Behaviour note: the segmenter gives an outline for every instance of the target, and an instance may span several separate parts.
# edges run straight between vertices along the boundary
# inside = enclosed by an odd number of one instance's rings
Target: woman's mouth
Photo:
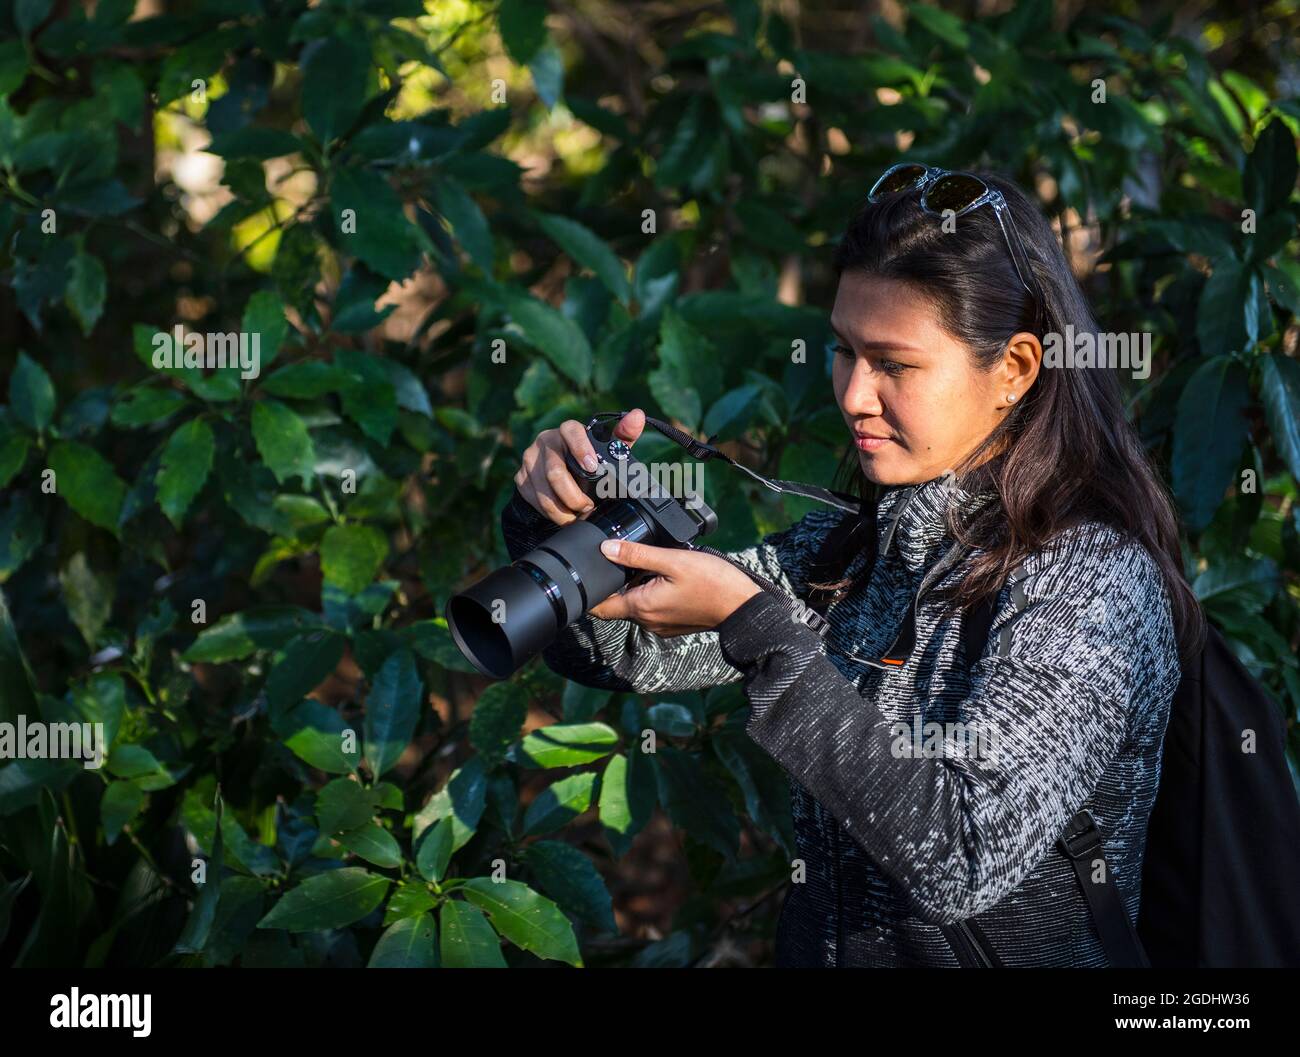
[[[860,451],[876,451],[893,442],[890,437],[878,436],[854,431],[855,444]]]

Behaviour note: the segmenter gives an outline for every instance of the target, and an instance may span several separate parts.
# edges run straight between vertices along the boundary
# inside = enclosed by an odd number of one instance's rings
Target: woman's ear
[[[997,373],[1001,390],[998,396],[1000,406],[1010,407],[1025,396],[1036,380],[1041,365],[1043,350],[1039,338],[1028,332],[1018,332],[1009,339],[1001,365]]]

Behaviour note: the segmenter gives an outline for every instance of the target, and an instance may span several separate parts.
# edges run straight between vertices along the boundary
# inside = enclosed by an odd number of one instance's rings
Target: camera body
[[[455,644],[477,670],[494,678],[506,678],[553,641],[558,631],[585,615],[588,610],[635,581],[642,572],[609,561],[599,549],[605,539],[625,539],[657,546],[682,547],[717,529],[717,515],[697,494],[684,501],[662,487],[622,440],[612,437],[613,421],[594,418],[585,427],[597,458],[597,468],[589,473],[566,451],[566,466],[583,491],[597,506],[584,518],[565,525],[519,560],[495,571],[449,600],[445,613]]]
[[[564,455],[566,466],[584,492],[599,507],[591,516],[598,515],[602,501],[622,498],[639,502],[641,513],[654,523],[656,545],[683,546],[699,536],[708,534],[717,529],[717,516],[697,494],[685,504],[662,487],[631,451],[631,446],[622,440],[612,437],[612,430],[602,428],[606,424],[594,420],[585,427],[598,461],[597,469],[587,472],[567,450]]]

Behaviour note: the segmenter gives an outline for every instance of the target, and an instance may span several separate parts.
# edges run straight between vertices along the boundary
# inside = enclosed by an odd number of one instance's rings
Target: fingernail
[[[608,539],[601,543],[601,549],[603,553],[610,557],[617,557],[621,546],[620,541]]]
[[[594,472],[598,466],[598,462],[594,454],[587,454],[582,460],[582,464],[588,472]]]

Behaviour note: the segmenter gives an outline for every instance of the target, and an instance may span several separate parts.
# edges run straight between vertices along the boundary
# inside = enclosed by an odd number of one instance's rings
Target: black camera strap
[[[713,436],[707,441],[700,441],[675,426],[646,415],[646,424],[670,440],[682,447],[692,456],[702,461],[721,460],[747,474],[771,490],[781,493],[790,494],[817,501],[854,514],[859,513],[860,499],[850,494],[804,483],[768,478],[754,471],[733,459],[712,444]],[[591,422],[608,419],[621,419],[627,412],[605,412],[593,415]]]
[[[692,456],[703,461],[719,459],[749,475],[771,490],[817,501],[850,513],[853,517],[844,521],[856,521],[863,502],[853,495],[803,483],[768,478],[746,467],[712,445],[713,436],[707,441],[701,441],[672,425],[647,415],[646,424],[686,450]],[[824,638],[831,626],[817,609],[791,597],[769,579],[737,562],[730,556],[710,546],[687,543],[689,549],[720,558],[744,572],[761,587],[790,608],[792,621],[804,624]],[[621,419],[627,412],[604,412],[593,415],[590,424],[609,419]]]

